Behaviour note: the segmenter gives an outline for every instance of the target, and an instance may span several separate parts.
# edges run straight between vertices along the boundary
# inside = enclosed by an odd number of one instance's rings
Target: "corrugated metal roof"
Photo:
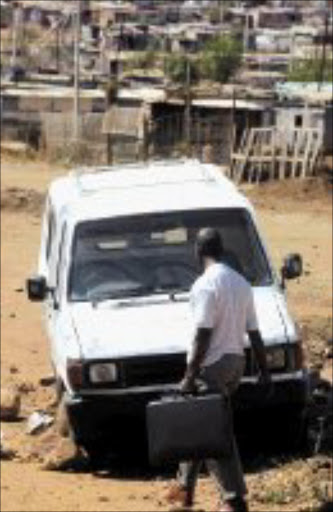
[[[77,6],[76,7],[76,2],[65,0],[20,0],[20,5],[24,8],[34,8],[43,10],[48,11],[58,11],[67,12],[71,11],[76,10]]]
[[[35,89],[33,88],[29,89],[23,88],[25,89],[16,88],[12,87],[12,88],[9,87],[2,89],[1,94],[4,96],[9,96],[23,98],[66,98],[73,97],[74,93],[73,88],[67,87],[48,87]],[[104,91],[99,89],[80,89],[80,98],[87,99],[104,99],[106,96]]]
[[[256,102],[239,99],[238,98],[234,103],[234,99],[213,99],[207,98],[209,99],[198,99],[193,101],[192,104],[193,106],[209,108],[231,109],[235,106],[237,109],[252,110],[264,110],[265,106],[261,104]]]
[[[166,99],[166,94],[164,90],[154,88],[150,87],[144,87],[137,89],[120,89],[118,93],[118,99],[128,99],[139,100],[143,101],[147,103],[164,102]]]
[[[275,90],[280,97],[290,99],[302,99],[306,101],[325,102],[332,101],[333,97],[333,86],[332,82],[327,82],[320,84],[317,82],[288,82],[282,83],[278,82],[275,87]]]

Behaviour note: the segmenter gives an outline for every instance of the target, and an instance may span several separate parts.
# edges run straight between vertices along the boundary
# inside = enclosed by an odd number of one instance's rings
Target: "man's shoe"
[[[171,486],[167,493],[165,497],[166,500],[171,504],[177,503],[183,507],[192,507],[193,503],[192,497],[190,496],[189,492],[185,487],[181,485],[176,483]]]
[[[219,508],[220,512],[249,512],[248,506],[247,503],[244,498],[240,497],[236,497],[226,501],[220,509]]]

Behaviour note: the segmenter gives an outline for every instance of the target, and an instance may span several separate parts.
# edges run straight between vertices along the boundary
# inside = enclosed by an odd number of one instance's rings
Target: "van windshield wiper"
[[[95,305],[103,301],[127,298],[143,296],[149,294],[153,292],[153,288],[149,286],[144,286],[140,285],[140,286],[128,288],[121,289],[114,291],[108,291],[96,293],[89,293],[88,297],[91,302]]]
[[[153,292],[153,293],[160,294],[168,294],[171,299],[173,299],[175,295],[183,293],[188,293],[189,291],[189,287],[175,283],[170,283],[168,284],[158,285],[154,287]]]

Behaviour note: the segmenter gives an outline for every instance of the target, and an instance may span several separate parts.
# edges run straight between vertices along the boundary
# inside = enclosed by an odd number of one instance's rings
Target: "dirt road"
[[[90,472],[54,472],[42,470],[35,451],[40,439],[25,434],[25,419],[33,410],[51,408],[54,397],[51,388],[40,386],[39,379],[51,373],[48,345],[41,329],[40,307],[28,302],[23,291],[25,278],[36,269],[39,242],[40,220],[40,200],[51,178],[61,172],[40,162],[22,162],[7,158],[2,160],[1,177],[2,201],[1,228],[1,388],[14,384],[20,387],[22,395],[22,422],[1,423],[4,440],[17,451],[19,457],[11,461],[1,461],[1,510],[5,511],[126,510],[171,510],[163,498],[169,478],[158,474],[148,475],[143,471],[134,474],[130,467],[116,473],[94,475]],[[266,185],[258,188],[247,186],[245,191],[258,207],[259,221],[268,243],[274,263],[279,269],[284,255],[290,252],[301,252],[305,263],[305,273],[301,279],[288,283],[289,302],[303,330],[310,366],[322,365],[327,341],[332,335],[331,312],[332,288],[332,210],[331,195],[319,182]],[[248,471],[246,475],[249,488],[249,497],[253,510],[312,510],[330,498],[331,461],[322,456],[303,460],[267,460],[263,467],[269,468],[264,473]],[[196,510],[216,510],[217,497],[214,486],[209,479],[203,476],[200,480]]]

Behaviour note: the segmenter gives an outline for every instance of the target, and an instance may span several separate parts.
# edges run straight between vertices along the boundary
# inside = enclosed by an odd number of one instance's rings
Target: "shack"
[[[116,102],[110,106],[103,122],[103,133],[111,135],[113,156],[128,154],[127,158],[136,156],[140,154],[167,157],[175,156],[186,151],[199,158],[203,158],[203,152],[206,147],[210,147],[210,156],[212,161],[225,165],[229,163],[233,145],[238,143],[243,134],[244,130],[254,127],[272,125],[274,113],[270,100],[262,101],[229,98],[217,99],[204,97],[193,99],[189,110],[184,98],[161,89],[144,87],[137,89],[120,89]]]
[[[2,132],[2,138],[25,142],[31,145],[36,149],[40,148],[43,139],[44,143],[51,143],[52,139],[60,139],[67,136],[63,125],[72,124],[73,98],[74,98],[73,89],[69,87],[53,87],[47,86],[36,88],[31,84],[26,83],[17,88],[11,87],[4,88],[1,92]],[[105,111],[105,91],[95,90],[80,90],[80,110],[82,114],[99,114]],[[44,140],[48,132],[48,141]]]

